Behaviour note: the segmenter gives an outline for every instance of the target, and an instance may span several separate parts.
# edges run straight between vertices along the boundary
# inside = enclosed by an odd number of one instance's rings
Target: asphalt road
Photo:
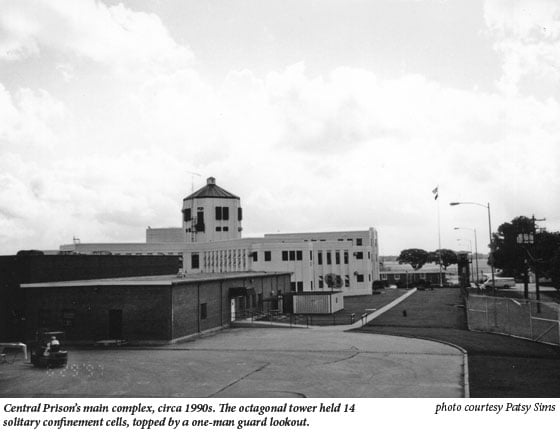
[[[430,341],[355,332],[343,332],[340,327],[315,328],[305,329],[273,328],[239,328],[229,329],[190,342],[157,348],[96,350],[70,350],[68,367],[57,370],[36,369],[19,357],[12,363],[0,365],[0,397],[11,397],[256,397],[460,397],[464,396],[463,354],[452,346]]]

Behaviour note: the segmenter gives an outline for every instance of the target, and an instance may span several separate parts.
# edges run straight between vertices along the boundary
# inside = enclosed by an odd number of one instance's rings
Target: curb
[[[377,334],[385,336],[390,336],[406,338],[411,339],[416,339],[425,340],[442,344],[447,345],[460,351],[463,355],[463,378],[464,398],[470,398],[469,368],[468,363],[468,352],[462,347],[456,344],[450,342],[432,338],[428,337],[407,335],[398,334],[382,333],[374,333],[367,331],[358,331],[356,332],[372,334]]]

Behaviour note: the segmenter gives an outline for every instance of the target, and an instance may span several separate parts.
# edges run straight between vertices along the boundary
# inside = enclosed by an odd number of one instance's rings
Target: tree
[[[539,275],[552,278],[552,272],[556,269],[554,264],[556,263],[555,258],[560,248],[560,233],[553,233],[545,231],[542,231],[535,234],[534,239],[534,244],[527,248],[526,249],[528,257],[528,263],[533,271],[538,271]]]
[[[328,273],[330,274],[325,275],[325,282],[327,286],[331,288],[331,292],[334,288],[338,289],[342,287],[342,279],[340,275],[337,275],[333,273]]]
[[[511,276],[516,277],[527,274],[527,254],[523,246],[516,241],[519,234],[534,234],[534,224],[531,218],[520,216],[515,218],[510,222],[503,223],[498,228],[498,232],[494,234],[492,245],[492,265],[496,268],[502,269],[505,276]]]
[[[402,250],[397,260],[401,264],[410,264],[414,270],[420,269],[428,260],[428,252],[422,249],[414,248]]]
[[[436,250],[428,254],[428,261],[434,263],[442,265],[444,269],[453,264],[457,264],[458,260],[455,252],[449,249],[443,249],[439,250]]]
[[[510,223],[506,222],[499,226],[498,231],[493,237],[494,266],[503,270],[506,275],[513,276],[517,276],[524,273],[528,266],[532,268],[536,266],[546,272],[548,265],[554,256],[556,249],[560,247],[560,234],[537,230],[533,219],[524,216],[520,216],[513,219]],[[517,239],[520,234],[529,234],[533,236],[533,243],[525,244],[521,244]]]

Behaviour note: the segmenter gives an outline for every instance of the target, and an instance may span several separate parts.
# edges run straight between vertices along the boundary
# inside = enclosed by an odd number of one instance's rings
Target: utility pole
[[[540,292],[539,277],[538,260],[534,258],[533,261],[533,266],[535,278],[535,282],[536,300],[540,302]],[[534,242],[536,242],[536,235],[538,231],[536,226],[536,222],[539,221],[545,221],[546,219],[547,218],[540,219],[536,219],[533,213],[532,218],[532,225],[534,236]],[[539,314],[540,312],[540,303],[538,304],[539,308]]]

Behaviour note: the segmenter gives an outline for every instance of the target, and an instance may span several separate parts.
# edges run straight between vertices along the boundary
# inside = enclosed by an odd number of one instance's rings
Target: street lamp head
[[[456,206],[462,204],[459,202],[450,202],[450,204],[448,205],[452,206]]]
[[[454,230],[458,230],[461,228],[459,227],[454,227]]]

